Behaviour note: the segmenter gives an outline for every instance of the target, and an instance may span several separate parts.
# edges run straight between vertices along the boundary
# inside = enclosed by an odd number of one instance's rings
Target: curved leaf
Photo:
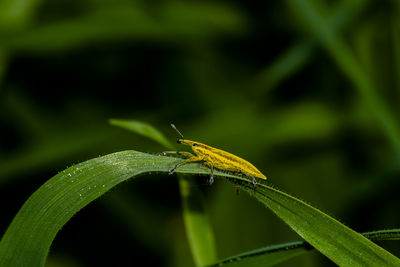
[[[390,253],[358,233],[324,213],[304,202],[278,190],[263,184],[257,186],[257,190],[255,190],[247,183],[243,186],[250,194],[254,194],[256,198],[270,209],[311,245],[334,262],[340,266],[400,266],[400,259]]]
[[[176,158],[156,156],[134,151],[124,151],[89,160],[71,167],[53,177],[42,186],[27,200],[14,219],[0,242],[0,266],[43,266],[45,262],[50,246],[60,228],[77,212],[91,202],[121,182],[147,172],[168,172],[169,168],[178,162]],[[249,179],[217,171],[215,175],[225,177],[253,195],[281,218],[301,236],[319,251],[336,263],[342,266],[391,266],[400,265],[400,260],[371,241],[311,206],[287,194],[261,183],[255,189]],[[189,164],[177,169],[178,173],[208,174],[209,170],[198,164]]]
[[[45,262],[50,246],[56,234],[60,229],[74,214],[113,187],[129,178],[148,172],[167,172],[170,167],[177,163],[180,159],[152,155],[134,151],[124,151],[89,160],[71,167],[53,177],[37,190],[25,203],[11,223],[0,243],[0,266],[43,266]],[[180,168],[179,172],[187,172],[205,173],[209,171],[198,164]]]

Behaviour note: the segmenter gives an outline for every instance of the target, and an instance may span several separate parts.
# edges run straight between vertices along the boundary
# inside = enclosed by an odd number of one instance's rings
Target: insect
[[[162,155],[173,154],[181,155],[188,158],[176,164],[173,168],[169,170],[170,174],[174,173],[177,168],[184,164],[194,162],[203,162],[203,166],[208,166],[211,171],[209,182],[211,185],[214,180],[214,168],[242,174],[252,179],[253,184],[255,187],[257,183],[256,178],[267,179],[265,175],[260,172],[257,168],[247,161],[239,157],[227,152],[204,144],[199,142],[185,139],[181,132],[177,129],[175,125],[171,123],[171,127],[182,137],[177,140],[177,143],[191,146],[192,150],[195,155],[189,152],[168,151],[161,153]]]

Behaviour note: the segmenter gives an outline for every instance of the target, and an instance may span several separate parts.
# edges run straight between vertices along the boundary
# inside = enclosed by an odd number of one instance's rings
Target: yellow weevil
[[[175,172],[176,168],[184,164],[192,162],[202,162],[211,169],[211,173],[209,183],[212,184],[214,180],[213,173],[214,168],[242,174],[252,179],[253,184],[255,187],[257,183],[255,178],[268,179],[257,168],[247,161],[239,157],[225,151],[194,141],[184,139],[184,137],[174,124],[171,124],[171,126],[182,138],[178,139],[176,143],[187,145],[191,147],[195,155],[188,152],[183,152],[167,151],[160,154],[165,155],[174,153],[188,158],[179,163],[174,166],[169,172],[171,174]]]

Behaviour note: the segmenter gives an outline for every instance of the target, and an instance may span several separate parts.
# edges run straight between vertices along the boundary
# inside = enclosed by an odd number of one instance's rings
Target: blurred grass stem
[[[383,100],[377,92],[377,89],[351,51],[344,41],[337,35],[335,30],[308,0],[287,0],[287,2],[294,12],[304,23],[305,28],[315,37],[330,54],[341,70],[349,79],[354,85],[375,117],[379,121],[382,128],[395,149],[398,153],[400,150],[400,129],[395,118],[385,104]]]

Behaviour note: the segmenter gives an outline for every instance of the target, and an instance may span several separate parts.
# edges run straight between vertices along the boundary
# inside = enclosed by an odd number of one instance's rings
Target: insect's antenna
[[[183,134],[179,131],[175,125],[171,123],[171,127],[184,139],[184,138]]]

